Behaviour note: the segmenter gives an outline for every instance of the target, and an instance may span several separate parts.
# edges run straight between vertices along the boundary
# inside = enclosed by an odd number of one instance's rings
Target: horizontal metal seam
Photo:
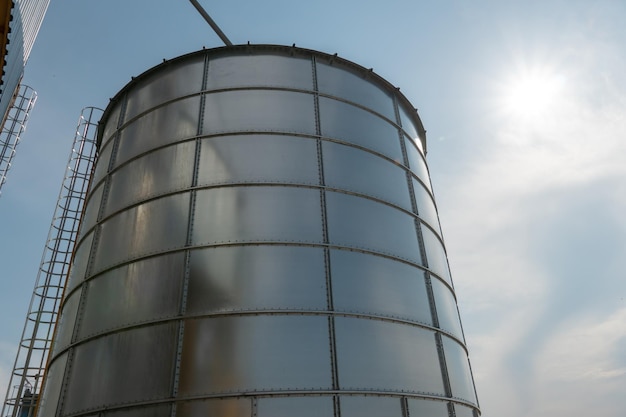
[[[299,188],[317,190],[323,190],[362,198],[379,203],[397,210],[415,219],[419,220],[433,231],[440,241],[443,241],[438,232],[416,214],[412,211],[380,198],[372,195],[353,191],[347,189],[325,186],[316,184],[278,182],[265,182],[249,182],[225,183],[195,186],[173,189],[163,193],[150,196],[134,202],[101,218],[99,222],[100,224],[123,212],[149,202],[155,201],[164,198],[188,193],[192,191],[209,190],[226,188],[265,187],[286,188]],[[76,244],[79,245],[89,234],[90,230],[94,229],[95,225],[90,229],[86,230],[80,241]]]
[[[209,319],[240,317],[269,316],[308,316],[331,317],[344,317],[386,322],[418,328],[436,333],[442,334],[457,342],[467,352],[467,348],[464,342],[455,335],[444,330],[425,323],[372,314],[368,315],[356,313],[338,311],[286,309],[274,310],[267,309],[265,310],[250,310],[224,311],[190,314],[183,317],[177,314],[167,317],[128,324],[124,326],[83,337],[79,342],[74,342],[60,350],[55,354],[51,361],[55,360],[65,352],[73,348],[87,343],[93,340],[134,329],[159,325],[170,323],[174,323],[182,319],[186,320]]]
[[[245,246],[290,246],[299,247],[326,248],[366,254],[383,258],[403,263],[421,270],[430,272],[431,276],[437,278],[440,282],[454,293],[454,288],[444,278],[433,272],[428,270],[425,266],[406,259],[393,254],[388,254],[372,250],[334,244],[325,244],[317,242],[311,243],[302,242],[274,241],[246,241],[244,242],[238,242],[216,243],[179,247],[173,249],[146,254],[114,264],[96,272],[79,283],[86,282],[96,278],[110,271],[136,262],[156,257],[183,252],[188,249],[200,250],[205,249],[228,247]],[[69,298],[81,285],[78,285],[68,291],[65,298]]]
[[[117,129],[122,130],[137,120],[154,111],[167,106],[173,103],[196,97],[230,92],[253,91],[264,91],[289,92],[299,94],[315,95],[344,103],[363,110],[385,121],[394,127],[402,129],[401,125],[382,114],[370,108],[363,104],[341,97],[330,94],[307,89],[282,86],[254,85],[252,86],[229,87],[206,90],[206,88],[196,92],[181,95],[171,99],[163,101],[134,115],[131,119],[127,120]],[[409,138],[410,137],[407,132],[403,130]]]
[[[197,135],[181,138],[173,142],[154,147],[138,154],[132,157],[115,167],[111,167],[109,172],[102,178],[92,186],[92,190],[96,190],[106,179],[110,175],[118,171],[134,161],[152,153],[157,152],[163,149],[185,143],[194,141],[198,139],[204,139],[219,138],[233,136],[260,135],[283,136],[315,140],[320,140],[331,143],[336,143],[363,151],[378,157],[387,161],[410,173],[413,178],[424,186],[426,191],[434,201],[434,197],[428,185],[408,166],[380,152],[352,142],[347,141],[343,139],[327,136],[308,134],[299,132],[247,130],[245,131],[228,131],[217,133]],[[91,191],[87,197],[87,201],[89,201],[93,193]]]
[[[416,391],[412,392],[403,391],[401,392],[373,390],[326,390],[322,389],[318,390],[295,390],[283,390],[239,392],[235,393],[226,392],[217,394],[212,394],[189,396],[181,397],[175,400],[169,398],[144,401],[130,402],[121,403],[104,407],[98,407],[83,409],[73,413],[65,413],[63,417],[78,417],[82,415],[90,415],[106,411],[118,411],[124,409],[132,409],[141,408],[163,404],[197,401],[254,398],[252,399],[269,398],[302,397],[339,396],[363,396],[376,397],[421,399],[448,402],[465,406],[475,410],[477,405],[462,399],[451,398],[436,394]]]

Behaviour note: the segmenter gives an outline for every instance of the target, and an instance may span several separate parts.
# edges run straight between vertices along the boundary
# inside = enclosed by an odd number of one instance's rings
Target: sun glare
[[[558,108],[558,101],[563,84],[563,78],[554,72],[544,69],[533,69],[531,70],[521,71],[504,83],[502,90],[502,109],[508,115],[527,123],[537,123],[551,116]]]

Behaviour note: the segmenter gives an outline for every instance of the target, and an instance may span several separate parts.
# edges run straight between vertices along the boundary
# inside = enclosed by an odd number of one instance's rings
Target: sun
[[[535,67],[521,70],[510,76],[501,86],[501,109],[507,116],[517,119],[522,122],[535,124],[540,123],[551,117],[558,109],[564,82],[563,77],[548,67]]]

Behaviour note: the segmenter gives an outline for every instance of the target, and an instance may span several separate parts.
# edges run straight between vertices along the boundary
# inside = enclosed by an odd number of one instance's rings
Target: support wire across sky
[[[14,365],[8,385],[6,397],[0,417],[29,417],[34,415],[37,400],[42,388],[44,371],[52,343],[54,328],[56,323],[84,205],[86,194],[96,155],[96,136],[97,124],[102,114],[102,109],[89,107],[82,110],[71,152],[47,239],[44,249],[41,262]]]

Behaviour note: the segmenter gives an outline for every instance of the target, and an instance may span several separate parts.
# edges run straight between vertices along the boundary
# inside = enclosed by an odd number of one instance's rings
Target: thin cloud
[[[481,132],[488,134],[475,143],[481,154],[468,154],[462,164],[472,169],[448,174],[443,180],[445,193],[437,195],[448,249],[483,412],[514,417],[576,414],[576,410],[594,409],[604,417],[623,415],[626,403],[608,407],[600,403],[612,393],[617,396],[626,381],[626,361],[622,358],[626,339],[626,308],[617,298],[626,288],[623,279],[626,224],[623,214],[626,209],[626,167],[621,156],[626,154],[626,85],[620,72],[624,65],[604,68],[599,81],[592,51],[579,56],[565,59],[575,69],[553,68],[563,76],[558,97],[552,97],[550,112],[533,120],[515,119],[494,109],[487,111]],[[616,51],[605,44],[600,52]],[[590,45],[578,45],[587,52]],[[612,59],[613,64],[626,62]]]

